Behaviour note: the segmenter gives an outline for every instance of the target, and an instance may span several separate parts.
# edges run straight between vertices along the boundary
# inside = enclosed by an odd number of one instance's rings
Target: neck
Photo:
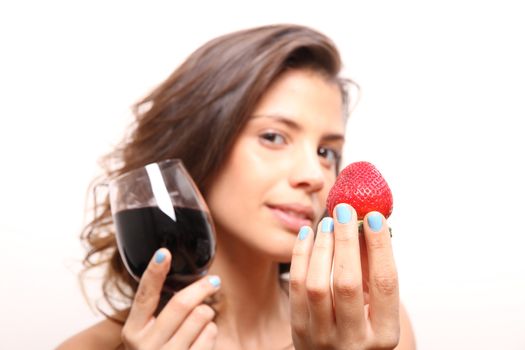
[[[216,308],[218,313],[216,320],[219,330],[218,348],[234,348],[233,344],[243,348],[264,348],[269,339],[273,344],[270,348],[291,342],[289,323],[288,297],[279,280],[278,263],[270,260],[264,255],[237,241],[234,237],[230,237],[221,233],[217,237],[222,237],[225,244],[218,239],[217,245],[218,249],[209,274],[218,274],[222,280],[218,303]],[[220,343],[229,345],[220,347]],[[283,339],[276,344],[276,339]]]

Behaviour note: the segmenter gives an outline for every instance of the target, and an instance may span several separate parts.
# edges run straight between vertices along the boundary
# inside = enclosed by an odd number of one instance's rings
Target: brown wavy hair
[[[161,84],[146,97],[134,105],[133,110],[135,118],[126,136],[113,151],[100,160],[105,175],[94,180],[91,186],[95,189],[110,178],[153,162],[171,158],[180,158],[205,197],[208,188],[230,152],[237,137],[251,116],[256,104],[269,87],[286,69],[310,69],[323,75],[327,80],[340,85],[345,106],[348,106],[347,81],[339,77],[342,64],[338,50],[329,38],[313,29],[297,25],[271,25],[234,32],[209,41],[192,54]],[[111,214],[108,195],[93,196],[93,218],[82,231],[81,238],[88,247],[81,278],[85,284],[85,273],[92,268],[107,264],[102,286],[104,298],[122,323],[127,316],[126,307],[119,306],[123,303],[129,307],[138,285],[126,270],[116,247],[115,230]]]

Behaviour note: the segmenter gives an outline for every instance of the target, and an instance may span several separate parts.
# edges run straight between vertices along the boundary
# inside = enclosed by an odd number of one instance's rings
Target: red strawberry
[[[368,162],[361,161],[350,164],[341,171],[329,193],[327,200],[327,208],[331,216],[335,206],[340,203],[346,203],[355,208],[358,216],[358,220],[362,220],[367,213],[373,211],[378,211],[388,218],[392,212],[393,208],[393,199],[391,191],[388,185],[380,173],[375,166]]]

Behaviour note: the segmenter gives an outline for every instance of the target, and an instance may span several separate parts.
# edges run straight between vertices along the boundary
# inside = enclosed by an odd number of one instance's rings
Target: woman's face
[[[342,151],[345,127],[341,92],[337,85],[327,81],[321,74],[306,70],[291,70],[284,73],[267,91],[257,105],[253,115],[236,141],[231,153],[208,192],[207,201],[217,229],[218,238],[221,246],[240,243],[242,247],[248,246],[270,256],[275,261],[283,262],[290,261],[294,240],[301,226],[314,225],[322,217],[328,192],[335,180],[336,162]]]

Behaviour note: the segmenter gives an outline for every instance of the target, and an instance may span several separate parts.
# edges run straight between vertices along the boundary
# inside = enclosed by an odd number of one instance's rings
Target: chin
[[[292,253],[290,250],[289,254],[286,254],[275,256],[274,262],[275,261],[281,264],[282,263],[290,263],[292,258]]]
[[[272,247],[268,247],[270,251],[267,252],[273,261],[280,263],[290,263],[292,258],[293,249],[296,241],[296,236],[291,234],[287,232],[285,237],[274,242],[272,242]]]

